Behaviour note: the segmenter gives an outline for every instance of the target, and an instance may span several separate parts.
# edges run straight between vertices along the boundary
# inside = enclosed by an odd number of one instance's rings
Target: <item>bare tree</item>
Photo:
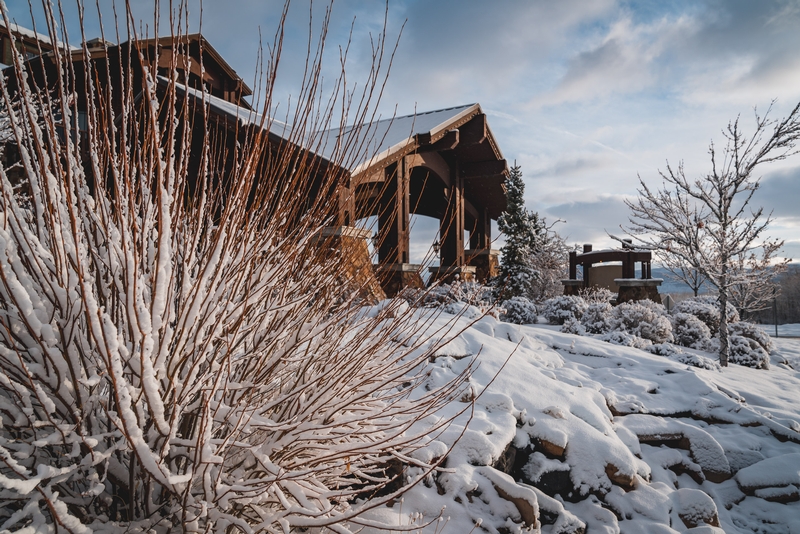
[[[707,284],[707,279],[699,270],[683,260],[682,255],[676,254],[672,250],[675,246],[673,242],[669,250],[655,250],[654,253],[658,262],[667,270],[671,278],[687,285],[692,290],[694,297],[698,296],[700,289]]]
[[[177,525],[192,531],[285,532],[324,526],[343,534],[366,510],[395,498],[406,489],[400,462],[416,465],[429,474],[445,457],[419,461],[413,456],[447,421],[428,426],[420,421],[456,397],[465,377],[411,399],[413,386],[426,379],[425,365],[432,352],[419,349],[414,316],[390,306],[366,315],[354,307],[356,283],[337,276],[352,250],[336,250],[316,234],[330,222],[330,196],[308,194],[308,184],[339,194],[341,165],[322,166],[304,144],[333,121],[361,123],[378,96],[386,69],[383,34],[376,39],[373,68],[361,95],[348,91],[343,72],[329,96],[319,89],[323,41],[310,40],[307,70],[282,141],[270,142],[272,95],[280,52],[277,37],[266,70],[261,115],[241,110],[251,127],[235,121],[233,132],[209,114],[210,94],[193,90],[177,81],[188,36],[172,26],[173,45],[162,49],[176,70],[164,78],[145,68],[138,84],[133,77],[98,82],[124,63],[106,50],[95,60],[88,51],[57,50],[41,61],[53,61],[47,84],[38,87],[23,56],[14,57],[15,86],[0,75],[0,100],[25,182],[24,191],[13,187],[4,164],[0,166],[0,473],[3,489],[2,528],[80,532],[109,521],[127,531],[164,531]],[[51,41],[64,25],[59,5],[44,2]],[[86,114],[85,138],[77,138],[69,128],[79,111]],[[341,143],[358,143],[357,127]],[[86,95],[86,109],[79,110],[76,94]]]
[[[550,298],[563,294],[563,286],[560,281],[569,276],[569,253],[571,248],[560,234],[553,229],[556,224],[563,221],[559,220],[549,224],[542,217],[542,222],[545,226],[540,243],[531,256],[530,265],[539,273],[539,277],[533,285],[532,291],[535,302],[542,302]]]
[[[771,214],[764,214],[763,208],[753,208],[750,201],[759,186],[760,176],[753,175],[756,167],[765,163],[781,160],[797,153],[796,144],[800,136],[800,103],[782,120],[769,119],[772,106],[762,115],[755,111],[755,130],[751,136],[742,131],[738,118],[728,124],[723,133],[727,141],[721,156],[712,142],[709,148],[711,172],[693,181],[687,178],[682,163],[675,169],[667,164],[666,172],[660,172],[664,188],[656,190],[649,188],[641,178],[638,198],[626,202],[632,213],[627,233],[653,249],[674,255],[679,263],[702,274],[718,292],[720,308],[725,309],[735,287],[753,282],[747,270],[738,268],[737,260],[760,251],[764,262],[771,262],[782,245],[782,241],[765,238],[764,234],[771,220]],[[727,366],[729,350],[726,313],[721,313],[719,358],[721,365]]]
[[[780,285],[777,280],[778,276],[785,272],[790,259],[785,258],[779,261],[774,259],[782,243],[778,242],[765,243],[758,256],[755,252],[740,255],[733,260],[732,268],[736,274],[735,282],[731,284],[729,297],[730,301],[743,317],[751,318],[754,313],[768,308],[780,293]]]

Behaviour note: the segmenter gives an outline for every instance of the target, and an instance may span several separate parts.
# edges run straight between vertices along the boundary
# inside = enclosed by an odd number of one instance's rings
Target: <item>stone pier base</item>
[[[476,267],[475,278],[477,282],[485,283],[499,275],[499,250],[469,250],[465,251],[465,256],[468,266]]]
[[[356,291],[359,299],[368,304],[374,304],[386,298],[385,294],[373,272],[368,242],[372,235],[370,231],[348,226],[323,228],[314,238],[318,246],[328,249],[332,256],[333,267],[338,270],[337,276],[344,292]]]
[[[436,282],[451,284],[455,281],[458,280],[466,282],[472,282],[476,280],[476,274],[477,268],[472,266],[464,266],[460,267],[448,266],[443,267],[430,267],[431,277],[429,280],[429,284]]]
[[[425,286],[421,276],[422,265],[406,263],[374,264],[375,273],[386,296],[391,298],[397,295],[403,288],[407,287],[417,289],[423,289]]]
[[[574,296],[578,296],[580,291],[584,286],[583,280],[575,280],[569,279],[567,280],[561,280],[561,282],[564,287],[564,295]]]
[[[663,279],[614,279],[615,283],[619,286],[619,291],[617,299],[617,304],[625,302],[645,300],[650,300],[654,302],[661,303],[661,298],[658,291],[658,286],[662,285]]]

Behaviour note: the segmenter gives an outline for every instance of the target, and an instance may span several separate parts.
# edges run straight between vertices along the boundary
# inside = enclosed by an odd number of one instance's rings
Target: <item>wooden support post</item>
[[[475,228],[470,232],[470,249],[474,251],[490,249],[491,243],[491,220],[488,216],[486,207],[478,210],[478,215]]]
[[[383,264],[409,262],[409,220],[410,198],[408,170],[404,157],[397,163],[386,168],[386,181],[381,194],[379,220],[379,261]]]
[[[572,250],[569,254],[569,280],[577,280],[577,252]]]
[[[353,192],[349,187],[342,185],[339,189],[339,197],[337,221],[337,226],[351,226],[355,220],[355,198]]]
[[[451,166],[451,186],[448,193],[448,204],[444,216],[440,221],[441,251],[441,267],[459,267],[464,265],[464,214],[463,179],[460,175],[458,162],[456,159]]]

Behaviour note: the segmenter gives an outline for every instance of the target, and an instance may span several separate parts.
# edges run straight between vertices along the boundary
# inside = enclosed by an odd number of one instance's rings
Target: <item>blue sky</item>
[[[551,220],[566,220],[556,228],[573,243],[612,244],[605,233],[618,234],[628,215],[622,199],[636,194],[637,174],[652,186],[661,182],[657,170],[683,160],[689,177],[699,177],[709,169],[707,149],[711,140],[722,143],[721,129],[740,113],[747,128],[751,128],[754,105],[764,111],[775,98],[773,117],[783,117],[800,99],[800,0],[731,0],[665,1],[565,0],[556,2],[521,0],[389,0],[387,29],[392,40],[404,26],[381,108],[383,115],[406,114],[478,101],[487,112],[490,125],[507,160],[519,162],[525,175],[527,204]],[[202,32],[247,82],[254,77],[260,30],[265,42],[272,38],[283,2],[264,0],[208,1],[203,4]],[[769,233],[786,241],[784,255],[800,260],[800,156],[760,168],[763,181],[755,200],[776,218]],[[345,43],[353,24],[349,79],[363,79],[369,60],[369,35],[381,31],[387,5],[378,1],[335,0],[329,38],[330,75],[338,67],[336,46]],[[308,3],[297,1],[290,10],[278,95],[285,97],[296,89],[308,31]],[[12,16],[25,26],[29,21],[27,2],[6,1]],[[152,3],[132,0],[136,16],[152,21]],[[95,14],[86,16],[88,37],[99,34]],[[200,18],[199,3],[189,5],[194,31]],[[107,29],[111,20],[110,2],[101,0]],[[76,36],[76,15],[68,15],[67,29]],[[317,22],[324,6],[317,1],[313,9]],[[65,12],[77,12],[67,0]]]

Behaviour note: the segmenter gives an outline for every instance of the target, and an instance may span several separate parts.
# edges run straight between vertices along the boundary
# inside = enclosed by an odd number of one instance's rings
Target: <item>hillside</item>
[[[464,332],[438,351],[425,388],[444,383],[469,365],[475,366],[470,385],[477,398],[473,414],[461,414],[444,434],[432,437],[428,446],[419,453],[424,460],[438,456],[464,432],[445,462],[446,471],[415,486],[399,504],[372,512],[375,516],[401,526],[422,525],[442,513],[442,519],[424,528],[422,532],[516,532],[540,529],[546,533],[683,532],[696,525],[717,525],[725,532],[800,533],[800,372],[800,340],[778,339],[768,372],[734,365],[721,371],[709,354],[683,348],[683,354],[664,357],[590,338],[560,333],[557,327],[544,325],[516,326],[478,315],[476,308],[466,308],[457,323]],[[420,324],[434,330],[454,318],[444,312],[428,323],[419,311]],[[450,417],[468,405],[469,394],[456,406],[451,406],[439,417]],[[691,532],[722,532],[712,526],[701,526]],[[679,360],[705,365],[706,369],[688,365]]]

